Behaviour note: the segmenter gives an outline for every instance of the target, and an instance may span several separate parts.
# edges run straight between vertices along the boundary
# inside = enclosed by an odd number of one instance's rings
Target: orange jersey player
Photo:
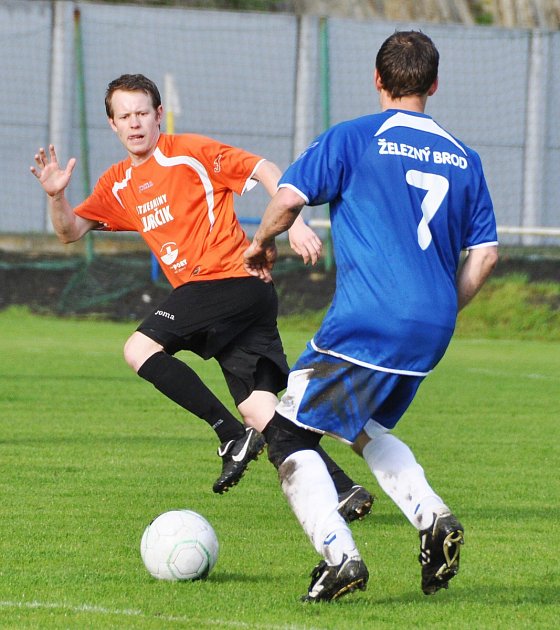
[[[174,291],[150,313],[129,338],[124,347],[125,360],[135,372],[176,403],[206,421],[213,428],[221,443],[217,453],[222,459],[222,471],[212,489],[221,494],[238,482],[249,464],[261,453],[266,443],[261,433],[274,413],[278,393],[285,388],[289,370],[277,326],[277,296],[273,286],[251,276],[243,267],[243,254],[249,243],[234,213],[234,197],[261,182],[271,196],[275,193],[281,172],[274,163],[246,151],[195,134],[167,135],[160,132],[163,110],[157,85],[143,75],[124,75],[109,83],[104,100],[108,121],[129,155],[125,160],[112,166],[101,176],[91,195],[74,210],[64,196],[77,160],[71,158],[65,168],[59,166],[54,146],[38,151],[32,171],[47,193],[52,224],[62,243],[76,242],[90,230],[136,231],[141,234],[153,254],[157,256]],[[228,387],[243,420],[243,425],[217,398],[186,363],[173,356],[182,349],[191,351],[206,359],[215,358],[220,365]],[[363,516],[371,507],[372,497],[364,488],[356,485],[324,452],[320,451],[340,494],[340,512],[349,520]],[[307,262],[316,263],[323,244],[316,235],[300,218],[290,232],[290,245]]]
[[[152,156],[139,166],[133,167],[130,157],[112,166],[102,175],[91,196],[74,210],[79,216],[101,222],[105,229],[137,231],[161,262],[162,268],[171,285],[176,287],[188,282],[249,276],[244,269],[242,256],[249,243],[234,213],[234,193],[241,195],[258,183],[252,177],[265,160],[244,150],[225,145],[215,140],[194,134],[176,135],[161,134]]]

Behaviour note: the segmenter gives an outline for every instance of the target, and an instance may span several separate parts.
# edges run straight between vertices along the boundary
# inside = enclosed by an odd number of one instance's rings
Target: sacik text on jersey
[[[167,202],[167,195],[164,193],[143,204],[136,206],[137,213],[139,214],[143,225],[143,231],[144,233],[156,228],[159,226],[174,220],[174,217],[170,214],[169,204],[163,206],[163,204]]]

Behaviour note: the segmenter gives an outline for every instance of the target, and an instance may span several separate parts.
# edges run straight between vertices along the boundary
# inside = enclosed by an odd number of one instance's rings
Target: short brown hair
[[[425,95],[438,77],[439,53],[431,39],[420,31],[397,31],[386,39],[377,53],[376,66],[383,87],[392,98],[399,98],[410,95]]]
[[[141,74],[124,74],[110,82],[107,88],[105,96],[105,107],[108,118],[113,118],[112,99],[114,92],[118,90],[129,91],[143,91],[151,97],[153,107],[157,110],[161,103],[161,97],[158,89],[155,83]]]

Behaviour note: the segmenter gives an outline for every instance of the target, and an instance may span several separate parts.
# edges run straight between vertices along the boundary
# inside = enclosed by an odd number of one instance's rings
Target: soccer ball
[[[183,581],[203,579],[207,577],[215,565],[218,557],[219,545],[214,529],[204,517],[192,510],[183,509],[166,512],[158,516],[148,525],[143,534],[140,547],[141,556],[147,570],[154,578],[171,581]]]

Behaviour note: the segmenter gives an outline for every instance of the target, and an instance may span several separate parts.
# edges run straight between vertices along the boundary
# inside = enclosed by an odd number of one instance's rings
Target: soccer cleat
[[[244,436],[236,440],[230,440],[221,444],[218,448],[217,454],[223,459],[222,472],[220,476],[213,485],[213,492],[222,494],[239,482],[250,462],[257,459],[264,449],[266,444],[264,437],[253,428],[247,428]]]
[[[344,553],[342,561],[338,566],[330,566],[323,560],[315,567],[311,574],[312,578],[308,593],[300,599],[307,602],[330,601],[337,599],[357,589],[365,590],[369,577],[369,573],[363,561],[358,558],[350,558]]]
[[[421,589],[427,596],[442,588],[448,589],[448,583],[459,571],[460,545],[464,544],[464,531],[462,525],[450,511],[438,515],[434,514],[434,521],[431,527],[419,532],[420,538],[420,549],[419,560],[422,566],[422,578]]]
[[[365,488],[359,485],[353,485],[351,489],[345,492],[339,494],[338,511],[347,523],[349,523],[355,520],[364,518],[371,510],[372,505],[375,499]]]

